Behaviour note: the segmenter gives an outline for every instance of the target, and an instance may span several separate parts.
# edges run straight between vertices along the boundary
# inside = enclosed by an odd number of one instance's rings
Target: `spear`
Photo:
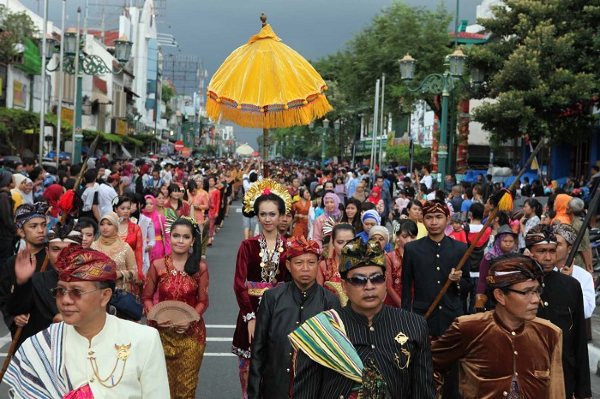
[[[23,332],[23,327],[19,326],[16,330],[1,369],[0,372],[0,383],[1,383],[17,348],[17,344],[21,337]],[[73,191],[73,196],[76,195],[74,191],[79,185],[87,168],[87,161],[92,153],[93,154],[97,145],[100,135],[99,133],[90,146],[85,160],[78,175],[73,189],[68,191]],[[47,252],[40,270],[40,273],[46,271],[49,263],[49,258]],[[63,225],[69,215],[67,211],[62,213],[60,223]]]
[[[582,224],[582,226],[578,232],[575,240],[573,244],[570,252],[564,265],[570,266],[573,262],[576,255],[578,251],[578,248],[585,235],[587,228],[592,217],[596,214],[596,210],[598,206],[600,199],[600,193],[599,184],[600,180],[597,180],[594,184],[592,190],[593,196],[589,204],[588,210]]]
[[[474,250],[477,244],[487,229],[493,222],[496,216],[499,211],[508,211],[512,210],[512,202],[510,193],[517,185],[520,179],[542,147],[543,142],[541,139],[540,141],[527,160],[506,193],[503,195],[490,213],[486,222],[481,230],[473,240],[455,268],[455,272],[461,270]],[[439,293],[429,307],[424,317],[428,319],[434,311],[452,283],[451,279],[447,279]]]

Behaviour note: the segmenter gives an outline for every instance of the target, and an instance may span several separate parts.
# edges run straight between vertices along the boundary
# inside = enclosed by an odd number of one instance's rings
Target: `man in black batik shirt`
[[[339,268],[343,287],[348,297],[348,305],[338,312],[332,310],[323,312],[307,321],[289,336],[296,351],[296,357],[293,399],[333,398],[355,398],[359,396],[372,399],[434,399],[434,391],[431,355],[427,324],[421,316],[388,306],[383,303],[386,295],[384,252],[376,241],[362,242],[361,238],[355,238],[343,247]]]

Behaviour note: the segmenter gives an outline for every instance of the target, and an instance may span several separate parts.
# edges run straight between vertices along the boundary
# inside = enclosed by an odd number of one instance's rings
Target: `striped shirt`
[[[385,380],[391,397],[395,399],[431,399],[435,397],[434,390],[431,352],[426,321],[421,316],[384,305],[382,311],[375,316],[370,326],[367,318],[353,311],[349,304],[338,313],[345,326],[347,336],[356,349],[362,361],[366,364],[368,359],[373,359],[377,368]],[[309,359],[303,352],[299,351],[296,359],[294,385],[294,399],[315,398],[348,398],[353,388],[353,381]],[[402,345],[395,338],[403,334],[409,339]],[[409,356],[401,349],[408,350]]]

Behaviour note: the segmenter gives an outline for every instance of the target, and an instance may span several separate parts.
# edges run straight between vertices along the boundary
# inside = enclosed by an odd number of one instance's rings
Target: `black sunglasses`
[[[354,286],[358,286],[365,287],[369,281],[374,285],[379,285],[385,283],[385,274],[378,273],[370,276],[358,275],[352,277],[348,277],[346,280],[348,283]]]

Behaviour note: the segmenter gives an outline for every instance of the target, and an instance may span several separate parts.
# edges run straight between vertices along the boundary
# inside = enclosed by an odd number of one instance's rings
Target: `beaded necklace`
[[[271,283],[275,283],[276,281],[275,277],[278,272],[280,255],[283,251],[283,240],[278,236],[273,250],[268,249],[265,236],[262,233],[259,237],[260,250],[259,255],[261,259],[260,265],[261,269],[261,276],[262,280]]]

